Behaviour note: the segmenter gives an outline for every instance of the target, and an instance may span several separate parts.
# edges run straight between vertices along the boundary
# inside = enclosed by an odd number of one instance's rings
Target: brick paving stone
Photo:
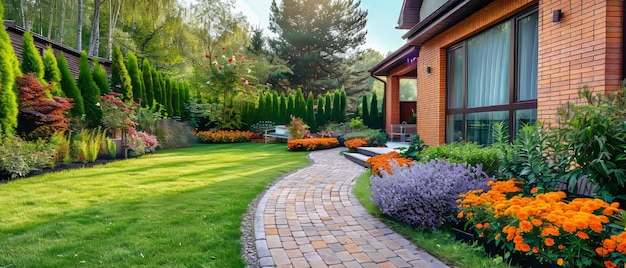
[[[309,156],[313,163],[281,178],[274,183],[259,200],[254,219],[254,224],[257,253],[260,267],[398,267],[443,268],[447,266],[414,246],[410,242],[394,232],[379,220],[368,214],[351,192],[356,178],[364,169],[339,155],[342,148],[311,152]]]

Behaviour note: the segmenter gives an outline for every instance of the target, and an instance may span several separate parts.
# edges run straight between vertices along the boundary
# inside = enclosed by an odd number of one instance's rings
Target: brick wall
[[[539,43],[538,80],[539,84],[538,97],[538,120],[546,122],[554,122],[556,109],[569,101],[578,102],[578,92],[581,87],[588,86],[597,92],[613,91],[619,88],[623,78],[622,71],[622,41],[623,13],[622,9],[623,1],[612,0],[604,1],[572,1],[554,0],[539,2]],[[563,12],[563,17],[560,22],[552,22],[552,12],[559,9]]]

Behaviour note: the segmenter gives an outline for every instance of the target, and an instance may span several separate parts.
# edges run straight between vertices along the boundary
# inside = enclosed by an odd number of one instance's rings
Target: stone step
[[[382,154],[388,153],[395,150],[393,148],[383,147],[358,147],[357,150],[358,153],[368,156],[374,156]]]
[[[369,167],[366,162],[369,157],[369,156],[364,155],[359,153],[346,153],[348,152],[344,153],[344,157],[364,167]]]

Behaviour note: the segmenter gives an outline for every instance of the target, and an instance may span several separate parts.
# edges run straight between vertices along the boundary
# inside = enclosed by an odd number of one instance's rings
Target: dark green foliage
[[[341,122],[346,122],[347,120],[346,110],[347,108],[347,95],[345,90],[342,86],[342,90],[340,92],[341,96],[340,103],[340,108],[341,106],[340,112]]]
[[[330,92],[327,92],[325,96],[325,100],[324,113],[325,114],[324,118],[327,123],[330,122],[334,121],[332,115],[332,96]]]
[[[142,88],[141,84],[142,78],[140,75],[137,57],[135,55],[132,51],[127,54],[127,62],[126,66],[128,71],[128,74],[131,80],[132,90],[133,94],[133,98],[136,103],[142,104],[144,99],[142,93]]]
[[[379,115],[378,106],[377,95],[373,92],[372,96],[370,108],[370,114],[369,118],[370,122],[370,128],[377,129],[382,129],[382,119],[380,113]]]
[[[386,142],[386,139],[379,130],[371,129],[364,129],[357,131],[348,133],[344,135],[345,140],[353,139],[358,138],[369,138],[367,147],[368,146],[384,146]]]
[[[73,99],[73,106],[70,111],[71,117],[77,118],[81,118],[85,114],[85,110],[82,96],[74,78],[70,72],[65,56],[61,54],[58,59],[58,65],[61,75],[61,82],[60,80],[61,87],[66,97]]]
[[[87,122],[87,126],[90,128],[94,128],[101,125],[102,115],[102,109],[97,105],[99,101],[98,97],[100,94],[98,85],[94,81],[91,74],[91,71],[87,54],[83,51],[80,56],[79,75],[77,85],[81,93],[83,100],[85,112],[85,118]]]
[[[269,92],[268,91],[265,95],[265,109],[264,113],[267,121],[275,121],[275,119],[273,117],[273,111],[272,94]]]
[[[94,81],[98,87],[99,89],[100,95],[103,95],[109,93],[110,88],[109,86],[109,82],[107,76],[106,70],[100,65],[97,57],[93,57],[93,63],[92,76]]]
[[[363,117],[363,122],[366,126],[370,127],[371,123],[370,114],[368,107],[367,96],[365,95],[363,95],[362,100],[362,111],[361,113]]]
[[[466,163],[476,167],[477,165],[481,164],[484,172],[490,175],[495,175],[500,163],[500,154],[498,149],[494,147],[483,147],[482,145],[475,143],[462,143],[456,142],[454,143],[437,146],[430,146],[425,148],[418,155],[421,161],[428,162],[435,159],[446,160],[453,163]]]
[[[171,91],[172,89],[171,100],[172,104],[173,116],[177,117],[181,117],[180,108],[180,102],[179,104],[180,98],[180,90],[181,86],[180,82],[174,80],[173,82],[172,80],[172,86]]]
[[[315,116],[314,106],[314,102],[313,93],[309,92],[307,99],[307,104],[306,109],[307,107],[306,118],[306,123],[309,127],[309,128],[312,133],[316,133],[318,131],[318,127]]]
[[[271,121],[276,122],[278,122],[280,118],[280,112],[278,94],[276,91],[273,91],[272,94],[272,110],[271,108],[272,114]]]
[[[126,67],[122,53],[119,47],[115,46],[113,50],[112,62],[110,67],[111,71],[111,91],[116,92],[122,94],[123,101],[133,100],[133,88],[130,75]]]
[[[163,104],[162,96],[162,92],[163,90],[161,85],[162,85],[160,73],[154,68],[151,68],[150,72],[152,77],[154,94],[154,100],[156,103]]]
[[[317,126],[322,126],[326,124],[327,123],[325,119],[324,108],[324,99],[322,95],[318,95],[317,104],[316,121],[316,123],[319,125]]]
[[[169,117],[170,117],[174,116],[174,112],[172,104],[172,87],[173,82],[168,75],[165,79],[165,85],[163,95],[165,108]]]
[[[276,122],[280,124],[286,124],[288,121],[289,123],[289,115],[287,109],[287,98],[284,93],[285,92],[281,92],[280,97],[279,118],[280,119]]]
[[[8,50],[9,45],[5,44],[4,40],[0,40],[0,136],[14,134],[18,123],[17,119],[18,115],[18,101],[14,90],[15,78],[15,74],[12,67],[9,53],[12,53],[12,49]],[[0,33],[6,34],[4,27],[0,27]],[[0,2],[0,8],[2,5]]]
[[[295,111],[295,97],[293,94],[289,94],[288,98],[287,107],[287,114],[289,117],[290,118],[294,115]],[[290,119],[286,122],[290,122],[292,120]]]
[[[22,67],[23,74],[34,73],[39,80],[43,83],[45,82],[44,77],[44,65],[38,49],[34,46],[34,40],[32,34],[29,32],[25,32],[23,35]]]
[[[152,69],[148,60],[144,58],[142,64],[142,68],[143,80],[146,94],[146,98],[144,102],[144,105],[151,108],[154,106],[154,99],[155,101],[154,94],[152,73]]]
[[[298,88],[296,92],[295,99],[295,108],[294,112],[296,117],[301,118],[305,118],[306,116],[306,100],[303,93],[301,88]]]
[[[258,100],[258,104],[257,111],[259,119],[258,121],[264,121],[268,120],[266,117],[266,99],[264,94],[262,92],[259,96]]]
[[[335,90],[333,97],[332,117],[333,121],[338,122],[338,123],[343,121],[340,120],[342,119],[341,106],[341,95],[338,90]]]
[[[54,96],[64,97],[64,94],[61,88],[60,84],[61,76],[57,61],[51,46],[47,46],[46,50],[44,52],[43,62],[44,68],[44,80],[53,87],[51,89],[51,94]]]

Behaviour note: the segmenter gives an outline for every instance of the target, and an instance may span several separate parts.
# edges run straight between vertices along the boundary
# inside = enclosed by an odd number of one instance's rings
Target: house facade
[[[371,69],[370,74],[385,82],[385,124],[388,132],[391,124],[401,123],[404,117],[400,103],[400,82],[404,79],[417,79],[417,100],[415,104],[417,131],[426,144],[435,145],[457,141],[474,141],[485,144],[492,143],[491,128],[495,122],[505,122],[512,137],[523,124],[540,121],[548,123],[555,122],[557,109],[568,102],[577,102],[579,89],[587,85],[596,92],[608,92],[618,90],[625,76],[624,53],[624,2],[620,0],[580,1],[546,0],[497,0],[493,1],[465,0],[404,0],[397,29],[405,29],[405,44]]]

